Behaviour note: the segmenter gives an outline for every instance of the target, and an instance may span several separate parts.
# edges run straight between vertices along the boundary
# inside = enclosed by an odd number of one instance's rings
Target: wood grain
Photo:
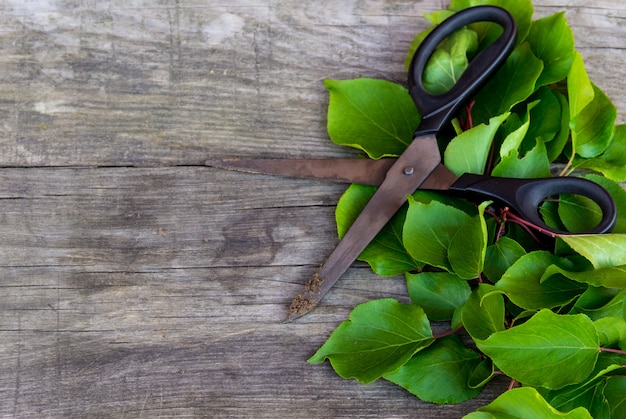
[[[493,399],[508,383],[495,381],[476,400],[456,406],[436,406],[420,402],[405,391],[383,381],[366,386],[338,378],[328,365],[310,366],[306,361],[357,303],[385,296],[407,301],[403,278],[380,278],[357,262],[315,311],[294,324],[282,324],[288,303],[337,242],[333,221],[334,206],[345,187],[319,182],[232,173],[200,166],[206,159],[239,156],[270,157],[347,157],[355,152],[333,145],[326,136],[325,117],[328,98],[321,81],[326,78],[376,77],[403,83],[403,57],[413,36],[428,25],[421,15],[446,6],[446,2],[396,0],[292,2],[277,0],[101,0],[2,0],[0,10],[0,337],[0,417],[135,417],[180,416],[217,417],[458,417]],[[565,9],[591,77],[619,108],[618,122],[625,123],[626,103],[623,92],[626,63],[626,6],[619,0],[553,2],[535,1],[536,18]]]

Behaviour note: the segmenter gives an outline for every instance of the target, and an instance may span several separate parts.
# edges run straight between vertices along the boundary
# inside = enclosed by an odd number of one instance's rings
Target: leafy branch
[[[445,164],[452,172],[526,178],[550,176],[553,165],[562,164],[561,177],[585,168],[587,177],[610,191],[618,208],[618,221],[612,234],[556,236],[489,202],[476,204],[446,193],[418,190],[360,256],[377,274],[385,276],[405,275],[411,305],[388,298],[359,304],[308,362],[321,363],[328,359],[339,376],[368,383],[381,378],[393,382],[423,400],[435,403],[459,403],[477,396],[496,374],[511,377],[510,387],[502,395],[466,418],[492,418],[505,416],[563,418],[626,417],[626,193],[618,182],[626,181],[626,125],[615,126],[617,110],[600,88],[589,80],[581,55],[575,50],[573,34],[562,12],[533,21],[531,1],[452,0],[450,8],[425,16],[434,26],[462,8],[488,3],[509,9],[519,26],[517,46],[504,66],[466,108],[449,137],[439,136]],[[330,94],[328,129],[332,142],[361,149],[371,158],[400,155],[421,120],[405,88],[391,82],[369,79],[324,82]],[[499,35],[492,24],[473,24],[445,40],[427,66],[425,83],[435,95],[451,87],[475,53]],[[560,230],[585,231],[601,217],[594,203],[580,196],[564,195],[545,201],[538,210],[547,224]],[[375,186],[351,185],[337,204],[336,218],[339,235],[343,235],[375,192]],[[446,322],[448,331],[434,335],[431,326],[435,322]],[[409,58],[430,29],[418,34],[410,47]]]

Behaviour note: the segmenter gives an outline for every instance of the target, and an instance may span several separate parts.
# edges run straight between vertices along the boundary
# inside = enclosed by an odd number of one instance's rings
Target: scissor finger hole
[[[479,52],[483,50],[502,35],[503,29],[500,25],[492,22],[476,22],[455,31],[443,39],[435,48],[427,61],[422,74],[422,83],[425,90],[430,94],[439,95],[447,93],[457,82]],[[486,34],[483,39],[479,39],[478,33]]]
[[[589,231],[599,225],[602,220],[603,216],[601,208],[595,201],[585,196],[578,194],[560,194],[545,198],[538,208],[539,213],[546,225],[556,230],[572,233],[580,233]]]
[[[431,55],[427,62],[422,75],[422,83],[425,90],[429,93],[435,95],[445,94],[452,89],[469,65],[469,64],[478,51],[478,38],[476,32],[466,27],[457,30],[443,40],[436,48]]]

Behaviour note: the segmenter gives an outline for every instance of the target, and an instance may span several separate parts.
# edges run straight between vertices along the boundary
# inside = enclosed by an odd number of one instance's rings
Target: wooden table
[[[156,417],[160,416],[237,417],[458,417],[493,399],[507,383],[495,381],[476,400],[453,407],[425,404],[384,380],[367,386],[339,378],[330,367],[305,363],[356,304],[385,296],[407,301],[403,278],[378,278],[364,264],[356,263],[313,313],[293,324],[282,324],[289,301],[337,242],[333,208],[345,187],[320,182],[247,175],[202,167],[205,159],[228,157],[348,157],[357,153],[330,143],[325,126],[328,97],[321,80],[369,77],[404,82],[403,60],[411,38],[428,25],[421,15],[447,6],[447,2],[392,0],[351,1],[213,0],[2,0],[0,8],[0,413],[5,417]],[[536,0],[535,18],[565,9],[592,80],[604,89],[620,111],[619,122],[625,122],[626,4],[621,0],[581,1]]]

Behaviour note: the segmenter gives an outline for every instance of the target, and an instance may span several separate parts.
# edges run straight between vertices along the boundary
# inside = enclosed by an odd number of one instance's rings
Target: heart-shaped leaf
[[[420,121],[420,117],[411,98],[406,89],[394,83],[386,81],[365,78],[343,81],[325,80],[324,84],[330,93],[330,100],[328,110],[328,132],[331,140],[337,144],[350,146],[363,150],[372,158],[376,159],[387,156],[396,156],[401,154],[412,140],[414,132]]]
[[[448,249],[453,236],[470,218],[467,214],[457,208],[442,204],[435,200],[425,205],[409,196],[409,207],[403,231],[403,238],[404,246],[412,257],[417,261],[447,270],[452,271],[448,257]]]
[[[423,310],[419,306],[403,304],[393,299],[383,299],[368,302],[357,306],[350,315],[350,319],[341,323],[321,348],[309,359],[309,363],[321,363],[328,359],[337,373],[344,378],[354,378],[363,383],[369,383],[379,378],[384,374],[394,371],[407,362],[418,351],[428,346],[434,341],[429,322]]]
[[[557,389],[583,380],[590,375],[594,368],[599,352],[599,339],[593,322],[586,315],[559,315],[545,309],[540,311],[523,324],[490,335],[486,340],[476,340],[479,349],[492,359],[495,365],[506,374],[526,385]]]
[[[466,347],[458,336],[452,335],[440,339],[424,350],[419,352],[404,365],[395,371],[384,375],[384,378],[404,388],[424,401],[441,404],[450,404],[463,402],[476,396],[482,390],[478,388],[472,388],[467,385],[472,374],[481,361],[480,354]]]

